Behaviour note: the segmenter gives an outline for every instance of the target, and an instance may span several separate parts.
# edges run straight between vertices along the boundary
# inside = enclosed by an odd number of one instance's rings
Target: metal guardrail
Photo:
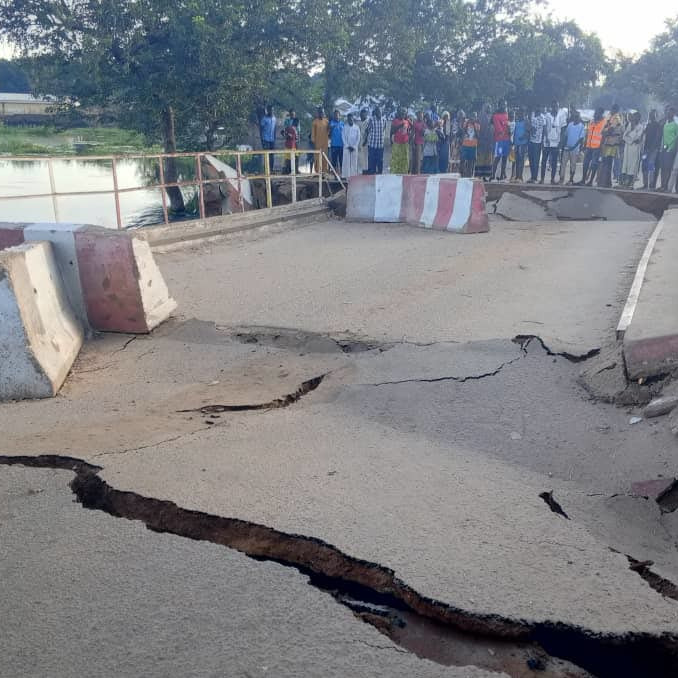
[[[322,197],[322,185],[328,174],[332,174],[343,188],[344,184],[324,151],[311,149],[286,149],[281,150],[224,151],[110,155],[64,156],[0,156],[0,160],[33,162],[47,161],[50,189],[48,193],[9,195],[0,195],[0,201],[24,199],[51,198],[55,222],[60,222],[57,198],[69,196],[102,195],[114,195],[117,229],[123,229],[120,205],[120,194],[160,188],[164,223],[170,224],[166,188],[198,186],[199,218],[205,219],[204,185],[237,182],[238,194],[242,195],[242,181],[262,179],[266,181],[266,207],[272,207],[272,179],[289,179],[291,183],[291,202],[297,202],[297,181],[298,177],[318,179],[318,197]],[[107,161],[111,163],[113,185],[111,190],[57,191],[53,163],[62,160],[89,162],[94,161]],[[159,182],[120,189],[118,182],[117,161],[134,159],[157,160]],[[201,160],[207,156],[236,158],[236,176],[216,179],[203,179]],[[192,180],[171,182],[165,182],[165,160],[172,158],[194,158],[196,179]],[[244,174],[242,170],[242,159],[244,157],[263,156],[264,174]],[[290,161],[290,172],[281,174],[271,172],[271,154]],[[301,155],[313,155],[313,167],[320,170],[302,174],[297,171],[297,158]],[[241,199],[241,210],[245,210]],[[324,167],[328,168],[327,172],[322,171]]]

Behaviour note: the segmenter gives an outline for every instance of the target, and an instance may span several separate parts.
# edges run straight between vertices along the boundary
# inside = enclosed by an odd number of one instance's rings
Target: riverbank
[[[56,155],[61,156],[84,155],[96,155],[151,152],[160,150],[158,146],[150,145],[143,135],[135,131],[112,127],[82,128],[73,128],[62,130],[47,126],[7,126],[0,124],[0,155]]]

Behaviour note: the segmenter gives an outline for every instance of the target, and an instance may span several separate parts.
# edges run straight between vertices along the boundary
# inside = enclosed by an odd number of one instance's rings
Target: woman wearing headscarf
[[[410,142],[411,123],[406,114],[405,109],[399,109],[396,118],[394,118],[391,124],[390,135],[392,150],[390,169],[390,174],[408,174],[410,166],[409,150]]]
[[[476,165],[476,175],[480,176],[489,177],[492,171],[494,144],[494,134],[493,127],[491,123],[491,109],[487,104],[481,113],[479,120],[480,128],[478,143]]]

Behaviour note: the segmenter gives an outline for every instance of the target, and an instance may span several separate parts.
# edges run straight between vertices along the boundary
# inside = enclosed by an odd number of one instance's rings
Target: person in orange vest
[[[594,119],[590,121],[587,130],[585,144],[585,151],[583,169],[583,178],[578,184],[592,186],[599,166],[602,140],[602,135],[606,122],[604,115],[604,109],[598,107],[594,114]]]

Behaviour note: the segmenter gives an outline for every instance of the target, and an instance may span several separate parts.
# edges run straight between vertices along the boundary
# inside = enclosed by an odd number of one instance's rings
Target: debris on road
[[[651,418],[662,416],[668,414],[678,406],[678,395],[672,395],[653,399],[644,409],[643,411],[644,417]]]

